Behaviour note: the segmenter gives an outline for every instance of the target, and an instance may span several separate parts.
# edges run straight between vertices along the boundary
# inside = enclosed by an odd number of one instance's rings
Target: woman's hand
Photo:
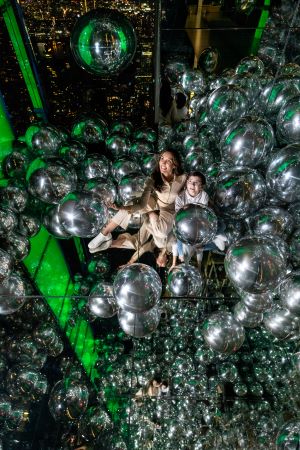
[[[107,200],[106,205],[109,209],[119,210],[120,208],[115,205],[116,204],[109,201],[108,202]]]
[[[157,266],[160,267],[166,267],[167,263],[167,255],[164,253],[160,253],[157,258],[156,261]]]
[[[168,271],[169,274],[176,266],[175,264],[172,264]]]

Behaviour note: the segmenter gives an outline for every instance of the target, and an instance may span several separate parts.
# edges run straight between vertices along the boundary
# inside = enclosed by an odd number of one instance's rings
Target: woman
[[[147,179],[144,191],[141,197],[132,205],[120,207],[118,212],[102,230],[88,245],[91,253],[105,250],[110,247],[115,248],[124,248],[136,250],[129,263],[135,262],[141,255],[147,251],[152,251],[155,245],[164,252],[166,248],[168,236],[172,229],[173,220],[175,211],[175,199],[177,195],[181,190],[185,182],[185,175],[183,175],[183,171],[179,154],[173,150],[162,151],[159,157],[157,165],[151,177]],[[147,215],[141,228],[137,234],[133,236],[127,233],[120,235],[116,241],[112,241],[112,237],[111,233],[117,226],[121,226],[123,229],[127,229],[131,214],[138,211]],[[108,205],[116,209],[115,205]]]

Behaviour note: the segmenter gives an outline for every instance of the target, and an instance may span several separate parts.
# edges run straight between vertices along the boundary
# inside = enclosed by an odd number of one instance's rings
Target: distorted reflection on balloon
[[[227,253],[225,259],[225,268],[227,275],[234,285],[244,291],[255,294],[265,292],[276,288],[286,275],[286,258],[277,244],[272,238],[266,236],[262,237],[256,236],[251,237],[245,237],[231,245]]]
[[[280,286],[280,298],[282,305],[286,308],[293,314],[299,317],[300,315],[300,273],[294,271]]]
[[[184,297],[188,297],[192,296],[197,297],[201,295],[202,285],[202,279],[199,271],[192,266],[186,265],[181,265],[176,267],[169,273],[168,278],[168,283],[167,285],[170,292],[173,296]]]
[[[113,288],[114,296],[119,307],[125,310],[133,313],[146,311],[153,307],[159,300],[162,290],[161,281],[156,271],[149,266],[140,263],[136,263],[119,270],[114,281]]]
[[[80,193],[72,193],[65,197],[58,210],[58,218],[63,229],[72,236],[84,237],[86,238],[95,236],[107,221],[107,209],[104,204],[93,197],[92,195]]]
[[[145,181],[145,177],[137,175],[135,176],[126,176],[121,179],[118,185],[119,194],[121,201],[125,204],[131,202],[139,197],[143,194],[144,190]]]
[[[5,278],[0,284],[0,315],[12,314],[13,313],[22,307],[26,300],[26,291],[25,284],[21,277],[13,273]]]
[[[135,54],[136,48],[136,37],[134,29],[131,23],[126,16],[114,9],[97,8],[80,17],[76,23],[71,36],[71,49],[76,62],[81,67],[90,73],[101,76],[113,75],[120,72],[126,68],[132,60]]]
[[[100,117],[86,117],[88,118],[83,117],[75,121],[72,128],[71,133],[72,138],[81,142],[85,144],[96,144],[102,142],[106,139],[108,132],[108,127],[105,121]]]
[[[154,307],[143,312],[133,312],[126,310],[120,309],[118,313],[118,317],[120,326],[125,333],[131,336],[139,338],[146,336],[150,334],[155,331],[159,323],[160,319],[160,310],[158,306],[154,306]]]
[[[256,213],[249,218],[249,222],[250,228],[253,233],[257,235],[267,235],[271,236],[271,237],[275,235],[284,238],[288,237],[291,233],[293,228],[293,219],[291,215],[287,211],[282,208],[271,207],[267,207],[261,209]]]
[[[87,150],[85,145],[78,141],[73,140],[69,143],[64,145],[59,148],[58,152],[59,156],[72,165],[76,166],[85,160]]]
[[[42,219],[43,223],[43,224],[49,233],[57,238],[66,239],[71,237],[71,234],[66,231],[63,226],[61,222],[61,219],[59,215],[59,205],[55,205],[48,208],[44,214]]]
[[[217,230],[217,218],[214,212],[208,207],[196,204],[187,204],[176,213],[174,225],[174,231],[177,238],[184,243],[192,245],[203,245],[211,241],[215,237]]]
[[[243,327],[230,313],[224,312],[218,312],[210,315],[203,325],[202,332],[205,340],[209,347],[218,352],[229,354],[238,350],[243,344],[245,337],[245,332]]]
[[[26,191],[21,189],[21,188],[13,186],[8,186],[0,189],[0,193],[1,205],[6,207],[12,210],[13,211],[18,213],[24,210],[27,204],[28,199],[28,195]]]
[[[280,200],[290,203],[298,200],[300,195],[300,151],[299,153],[300,145],[298,144],[291,144],[281,149],[272,157],[266,173],[266,179],[268,187],[273,195]]]
[[[229,165],[238,166],[256,167],[272,149],[274,144],[274,133],[271,125],[265,120],[261,118],[253,116],[247,116],[233,122],[226,128],[221,136],[220,144],[219,145],[222,155],[223,160]]]
[[[63,165],[61,161],[57,159],[50,160],[40,162],[45,163],[44,167],[34,170],[31,174],[28,181],[28,189],[31,194],[46,203],[53,204],[57,203],[70,192],[75,191],[77,177],[71,166]]]
[[[263,318],[263,315],[260,313],[254,312],[248,309],[246,305],[241,301],[235,305],[234,311],[234,315],[235,319],[239,321],[244,327],[255,327],[259,325]]]
[[[65,380],[59,381],[55,384],[51,392],[48,404],[50,412],[55,421],[63,422],[78,419],[85,411],[88,404],[89,392],[87,386],[72,382],[68,377]]]
[[[90,310],[92,314],[98,317],[104,318],[108,318],[114,316],[117,311],[117,306],[115,300],[113,296],[113,286],[106,283],[101,282],[94,285],[90,293],[88,305]]]
[[[243,116],[247,112],[248,106],[248,102],[246,94],[243,90],[238,87],[229,85],[227,86],[223,86],[217,89],[209,95],[208,100],[208,117],[209,121],[224,129],[228,124],[234,120]]]
[[[215,188],[214,201],[217,207],[223,214],[237,218],[244,218],[263,205],[266,197],[266,186],[263,178],[257,170],[245,168],[235,168],[222,171],[216,181]]]

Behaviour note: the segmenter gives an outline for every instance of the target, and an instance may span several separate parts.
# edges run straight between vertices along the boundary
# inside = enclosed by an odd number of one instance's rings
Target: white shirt
[[[189,195],[186,189],[177,195],[175,202],[175,210],[176,212],[184,206],[188,204],[200,204],[205,206],[208,204],[209,198],[208,194],[204,191],[201,191],[197,196],[193,197]]]

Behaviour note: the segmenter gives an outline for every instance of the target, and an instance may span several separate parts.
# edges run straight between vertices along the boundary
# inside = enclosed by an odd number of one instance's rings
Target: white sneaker
[[[97,248],[108,241],[111,243],[112,239],[112,237],[111,233],[105,235],[100,232],[97,236],[88,243],[88,246],[91,251],[91,249],[95,249]]]
[[[108,249],[111,245],[112,241],[112,238],[111,238],[107,240],[106,241],[101,243],[98,247],[94,248],[89,248],[89,252],[92,254],[98,252],[104,251]]]
[[[225,249],[225,244],[226,240],[227,240],[225,236],[221,235],[217,235],[213,240],[212,242],[216,245],[219,250],[224,251]]]

